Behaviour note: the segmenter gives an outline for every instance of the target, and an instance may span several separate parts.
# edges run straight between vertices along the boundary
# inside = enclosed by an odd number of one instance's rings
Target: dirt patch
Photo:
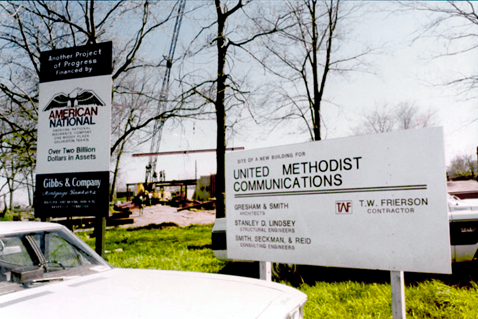
[[[194,211],[186,210],[178,212],[176,208],[168,206],[156,205],[152,206],[146,206],[141,214],[138,208],[132,209],[132,215],[129,217],[134,219],[134,223],[123,225],[119,226],[125,228],[135,227],[133,228],[144,227],[151,224],[156,224],[158,225],[171,223],[183,227],[195,224],[202,225],[206,225],[213,224],[215,220],[215,210],[202,210]]]

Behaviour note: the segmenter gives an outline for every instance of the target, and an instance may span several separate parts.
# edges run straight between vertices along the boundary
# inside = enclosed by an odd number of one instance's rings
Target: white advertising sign
[[[82,216],[107,216],[109,212],[109,169],[112,68],[112,41],[94,44],[41,52],[40,58],[41,64],[39,89],[37,159],[35,186],[35,216],[40,218]]]
[[[451,273],[451,261],[443,135],[442,128],[432,128],[329,140],[231,153],[226,154],[226,182],[227,248],[228,258],[240,260],[251,260],[313,265],[436,273]]]
[[[37,174],[51,173],[105,171],[109,171],[109,157],[111,93],[111,75],[87,78],[71,79],[58,82],[52,82],[40,83],[40,94],[38,122]]]

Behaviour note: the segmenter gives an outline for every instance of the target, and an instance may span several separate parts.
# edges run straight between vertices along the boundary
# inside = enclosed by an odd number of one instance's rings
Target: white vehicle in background
[[[452,253],[452,260],[457,263],[474,261],[478,259],[478,200],[474,199],[465,199],[463,200],[453,195],[449,195],[448,200],[450,227],[450,233]]]
[[[463,210],[467,210],[478,211],[478,199],[461,199],[458,197],[454,195],[448,194],[448,203],[450,211],[451,212],[453,212]]]
[[[75,235],[63,226],[52,223],[30,222],[0,222],[0,318],[10,319],[21,318],[193,318],[260,318],[273,318],[294,319],[303,317],[303,308],[307,298],[305,294],[293,288],[279,284],[255,279],[224,275],[189,272],[140,269],[123,269],[113,268]]]

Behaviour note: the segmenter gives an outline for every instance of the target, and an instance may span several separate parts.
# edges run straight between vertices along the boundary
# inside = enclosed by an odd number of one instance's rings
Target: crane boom
[[[163,80],[160,92],[160,97],[158,103],[158,114],[160,114],[166,107],[169,90],[170,75],[176,47],[185,6],[186,0],[178,0],[178,9],[170,46],[168,54],[166,57],[166,66],[163,78]],[[151,142],[150,153],[157,153],[159,150],[163,126],[165,122],[165,118],[155,119]],[[148,165],[146,167],[146,182],[151,181],[158,176],[156,172],[157,161],[157,157],[150,157]]]

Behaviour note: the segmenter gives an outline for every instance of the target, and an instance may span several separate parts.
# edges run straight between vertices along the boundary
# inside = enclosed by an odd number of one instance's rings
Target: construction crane
[[[170,75],[174,57],[174,54],[178,38],[186,1],[187,0],[178,0],[178,9],[170,46],[168,54],[165,58],[166,60],[166,66],[163,78],[163,80],[160,92],[160,97],[158,103],[158,114],[160,114],[166,107],[169,90],[169,85]],[[155,119],[150,151],[152,153],[156,153],[159,151],[162,132],[165,121],[165,118]],[[156,170],[157,162],[157,157],[150,157],[148,165],[146,166],[145,183],[157,180],[160,175],[164,178],[164,172],[159,175]]]

